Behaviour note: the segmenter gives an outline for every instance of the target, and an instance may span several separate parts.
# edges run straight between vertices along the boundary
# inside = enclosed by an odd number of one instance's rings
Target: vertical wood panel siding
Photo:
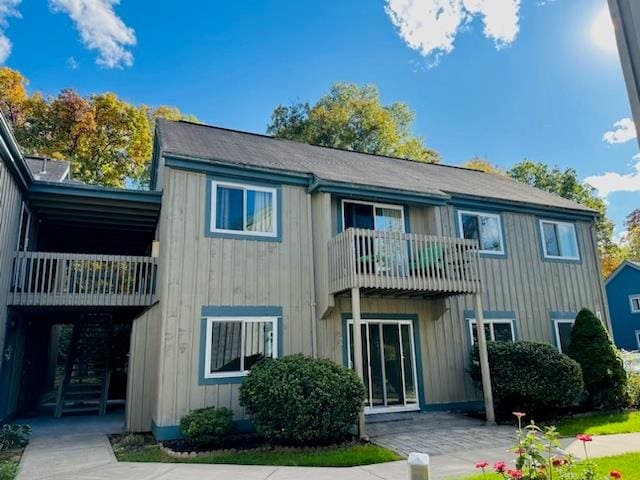
[[[158,369],[160,357],[160,306],[156,304],[144,312],[133,321],[130,342],[129,365],[127,382],[126,429],[133,432],[147,432],[151,430],[152,413],[157,402],[158,386]]]
[[[283,310],[283,354],[312,352],[311,317],[313,262],[309,224],[310,196],[303,188],[282,185],[282,242],[267,242],[237,239],[205,237],[206,175],[165,168],[163,204],[160,221],[160,263],[159,281],[162,324],[158,401],[154,417],[155,423],[160,426],[175,425],[187,411],[208,406],[225,406],[233,409],[238,419],[245,415],[238,402],[239,388],[238,384],[199,385],[200,325],[202,306],[281,306]]]
[[[4,352],[4,343],[6,331],[7,309],[13,269],[13,259],[17,244],[20,224],[20,216],[22,201],[22,194],[4,164],[0,160],[0,352]],[[0,355],[0,367],[4,359],[4,355]]]
[[[538,231],[538,218],[531,215],[503,213],[507,258],[480,258],[483,287],[483,301],[485,310],[515,313],[517,339],[554,343],[550,313],[554,311],[576,312],[584,306],[602,314],[603,320],[607,315],[601,292],[599,270],[591,224],[586,222],[577,222],[576,227],[582,263],[543,262]],[[437,404],[478,400],[482,397],[470,381],[466,370],[469,366],[470,346],[469,324],[464,317],[464,310],[473,310],[473,297],[461,295],[439,300],[423,299],[363,298],[361,310],[366,313],[399,313],[418,314],[420,323],[420,341],[425,392],[421,392],[421,397],[429,404]],[[350,299],[345,297],[336,298],[336,307],[328,318],[319,322],[319,355],[343,363],[341,313],[351,311]],[[442,236],[456,236],[454,207],[441,207],[439,212],[431,211],[441,218]],[[421,216],[410,211],[412,226]]]

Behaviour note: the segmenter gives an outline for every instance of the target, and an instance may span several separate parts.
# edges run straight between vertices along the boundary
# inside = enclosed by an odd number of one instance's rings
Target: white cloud
[[[99,54],[96,63],[107,68],[129,66],[133,65],[133,54],[126,48],[137,44],[134,30],[126,25],[114,12],[114,6],[119,4],[120,0],[49,0],[51,8],[55,11],[61,11],[67,13],[74,22],[80,34],[82,41],[87,48],[98,50]]]
[[[584,179],[586,183],[597,189],[600,197],[605,198],[612,193],[621,192],[640,192],[640,154],[633,157],[635,164],[632,165],[632,171],[626,174],[622,174],[615,172],[606,172],[601,175],[590,176]]]
[[[515,40],[519,31],[519,16],[520,0],[464,0],[464,5],[471,14],[483,15],[484,33],[486,37],[494,40],[498,49],[510,44]]]
[[[636,133],[635,124],[631,118],[624,118],[614,123],[614,129],[604,133],[603,137],[603,141],[610,144],[624,143],[631,140],[635,139],[637,134]]]
[[[9,17],[20,17],[17,7],[21,2],[21,0],[0,0],[0,63],[4,63],[11,53],[12,44],[9,38],[5,35],[4,30],[7,26]]]
[[[519,31],[519,18],[520,0],[386,0],[385,10],[393,23],[398,29],[399,34],[410,47],[420,52],[423,56],[433,58],[436,62],[441,55],[449,53],[453,50],[455,38],[460,29],[473,20],[474,16],[481,16],[484,24],[483,34],[494,41],[497,48],[502,48],[512,43],[516,38]]]

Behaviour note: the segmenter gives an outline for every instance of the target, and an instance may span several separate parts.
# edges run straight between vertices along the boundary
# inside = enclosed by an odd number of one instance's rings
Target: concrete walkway
[[[73,418],[32,422],[34,429],[33,437],[24,454],[17,480],[239,480],[297,480],[301,478],[308,480],[406,480],[408,476],[406,461],[351,468],[321,468],[254,466],[143,463],[125,463],[116,461],[107,437],[107,433],[117,433],[122,430],[121,418],[96,417],[90,420]],[[491,446],[485,444],[485,439],[472,447],[475,432],[471,431],[468,435],[463,435],[464,443],[446,453],[431,454],[432,478],[436,480],[462,476],[474,473],[474,462],[482,460],[492,462],[511,459],[513,455],[508,452],[508,445],[498,444]],[[602,437],[595,437],[589,449],[590,457],[613,455],[633,451],[640,451],[640,434],[625,434]],[[568,439],[565,444],[568,450],[581,457],[582,451],[581,443]]]

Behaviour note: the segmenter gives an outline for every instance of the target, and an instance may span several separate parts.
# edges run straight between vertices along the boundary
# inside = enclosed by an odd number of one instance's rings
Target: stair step
[[[96,407],[76,407],[72,408],[64,407],[62,411],[63,415],[65,413],[73,413],[88,412],[92,412],[99,411],[99,405],[94,406]]]

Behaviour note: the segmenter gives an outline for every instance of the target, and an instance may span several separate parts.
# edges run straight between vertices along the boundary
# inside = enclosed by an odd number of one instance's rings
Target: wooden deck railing
[[[150,305],[155,299],[157,268],[156,259],[151,257],[40,252],[29,251],[15,253],[11,301],[13,305],[44,306],[139,306]]]
[[[457,238],[350,228],[330,240],[328,245],[329,271],[329,289],[331,293],[337,293],[355,287],[381,292],[403,290],[407,291],[450,294],[467,293],[474,293],[480,290],[480,284],[477,241]]]

